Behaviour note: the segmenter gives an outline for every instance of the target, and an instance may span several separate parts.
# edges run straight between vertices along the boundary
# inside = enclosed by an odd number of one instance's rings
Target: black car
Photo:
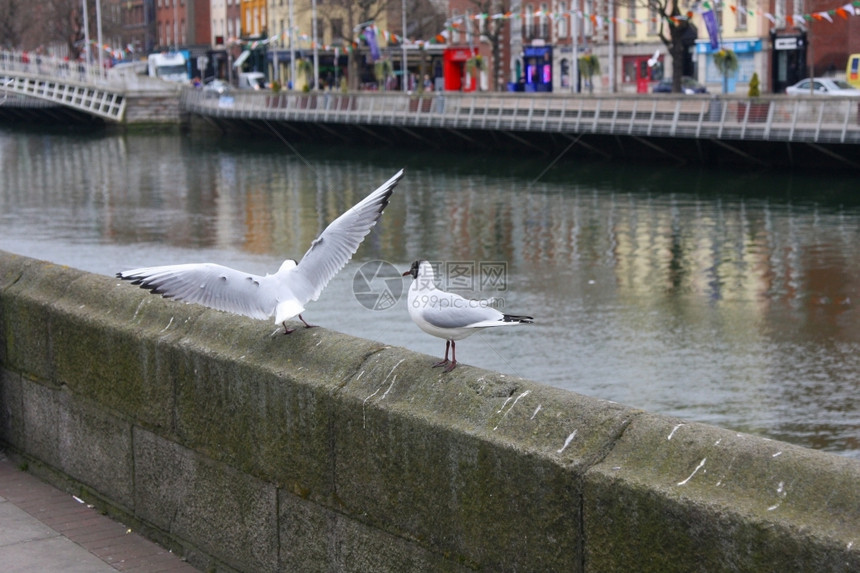
[[[706,87],[698,83],[694,78],[687,76],[683,76],[681,79],[681,93],[688,94],[701,94],[708,93]],[[652,90],[653,93],[672,93],[672,78],[664,78]]]

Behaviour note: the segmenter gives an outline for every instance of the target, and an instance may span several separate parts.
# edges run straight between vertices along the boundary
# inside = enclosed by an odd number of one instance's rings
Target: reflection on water
[[[503,283],[473,284],[473,295],[497,297],[507,312],[535,315],[535,326],[479,334],[458,344],[458,360],[633,406],[860,457],[860,328],[858,318],[860,271],[860,203],[853,179],[754,172],[737,173],[560,162],[535,182],[551,161],[496,161],[447,155],[304,148],[297,154],[276,140],[215,140],[161,135],[69,136],[0,131],[0,248],[104,274],[135,266],[209,260],[255,272],[274,272],[283,258],[300,258],[320,229],[403,166],[408,170],[381,222],[349,265],[307,311],[306,318],[324,326],[441,357],[445,344],[420,332],[408,319],[404,300],[388,311],[368,311],[352,297],[352,280],[361,262],[383,259],[406,271],[411,260],[425,258],[480,269],[480,263],[506,263]]]

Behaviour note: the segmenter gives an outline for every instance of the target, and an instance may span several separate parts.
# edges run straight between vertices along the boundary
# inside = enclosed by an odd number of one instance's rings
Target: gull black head
[[[412,263],[410,270],[404,272],[402,276],[412,275],[413,279],[418,279],[419,266],[421,261],[417,260]]]

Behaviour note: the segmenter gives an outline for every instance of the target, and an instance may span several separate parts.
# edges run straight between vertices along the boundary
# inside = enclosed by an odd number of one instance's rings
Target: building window
[[[558,14],[559,14],[556,33],[558,38],[568,38],[568,23],[569,19],[574,17],[568,13],[566,2],[559,2],[558,7]]]
[[[656,9],[653,5],[649,5],[649,9],[648,34],[651,35],[656,35],[658,31],[658,27],[659,17]]]
[[[594,0],[586,0],[584,9],[583,30],[583,35],[587,37],[593,36],[594,30],[594,24],[590,16],[595,13],[594,4]]]
[[[524,13],[523,30],[524,35],[528,40],[534,37],[534,4],[526,4]]]
[[[747,21],[748,15],[747,0],[737,0],[736,9],[736,16],[737,20],[736,24],[738,30],[747,30]]]
[[[548,6],[545,2],[540,5],[540,13],[538,17],[539,33],[539,37],[545,39],[549,39],[549,20],[547,16],[548,10]]]
[[[343,39],[343,20],[339,18],[335,18],[331,20],[331,33],[333,39]]]
[[[316,40],[318,44],[325,43],[323,42],[324,36],[324,21],[318,18],[315,24],[316,32]]]
[[[775,28],[784,28],[786,22],[785,18],[786,14],[786,0],[776,0],[774,14],[776,21]]]
[[[628,3],[627,35],[628,36],[636,36],[636,0],[629,0]]]

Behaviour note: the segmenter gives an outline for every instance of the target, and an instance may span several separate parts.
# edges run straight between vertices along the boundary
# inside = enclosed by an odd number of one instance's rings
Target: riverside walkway
[[[715,151],[752,164],[791,163],[812,157],[853,169],[860,167],[860,122],[857,99],[841,98],[772,96],[755,98],[704,96],[632,94],[603,95],[476,93],[403,94],[398,92],[322,93],[270,93],[235,91],[221,97],[203,90],[183,89],[182,109],[226,129],[239,127],[269,130],[278,125],[290,137],[344,141],[414,142],[446,150],[458,144],[465,148],[509,148],[552,154],[575,147],[606,157],[646,154],[686,160],[707,160]]]
[[[77,573],[112,573],[116,571],[133,571],[139,573],[194,573],[198,570],[173,553],[153,543],[119,522],[113,520],[69,494],[55,488],[27,472],[18,470],[0,449],[0,559],[6,572]]]

